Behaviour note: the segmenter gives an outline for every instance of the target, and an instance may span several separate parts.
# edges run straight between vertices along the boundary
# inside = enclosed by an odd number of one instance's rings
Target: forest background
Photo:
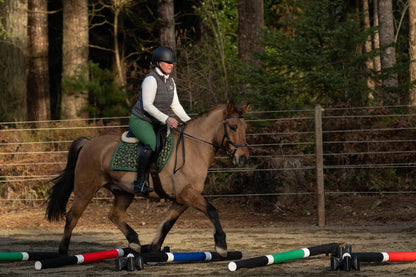
[[[414,0],[315,1],[311,0],[196,0],[192,1],[174,0],[145,1],[141,0],[0,0],[1,29],[0,56],[2,61],[0,71],[0,122],[29,120],[34,121],[43,120],[128,115],[140,92],[140,85],[144,77],[152,68],[150,61],[153,50],[160,45],[170,46],[177,52],[178,61],[174,75],[182,103],[189,112],[200,112],[216,104],[232,100],[250,102],[255,110],[313,107],[316,103],[330,108],[341,103],[354,106],[403,104],[415,105],[416,101],[413,85],[416,73],[414,62],[416,43],[415,18],[416,5]]]

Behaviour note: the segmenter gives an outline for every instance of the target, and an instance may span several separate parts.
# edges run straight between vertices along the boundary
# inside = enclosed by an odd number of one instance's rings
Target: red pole
[[[387,252],[389,262],[403,262],[412,261],[416,261],[416,252]]]
[[[356,256],[359,262],[403,262],[416,261],[416,252],[366,252],[362,253],[351,253],[352,257]]]
[[[79,264],[108,259],[116,258],[127,255],[133,251],[129,248],[125,248],[121,249],[117,249],[95,252],[82,254],[71,256],[65,256],[44,260],[35,262],[35,269],[39,270],[47,268],[54,268],[62,266],[70,265]]]

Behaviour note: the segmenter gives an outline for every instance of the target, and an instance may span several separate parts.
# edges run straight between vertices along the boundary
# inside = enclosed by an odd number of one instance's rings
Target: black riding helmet
[[[173,63],[177,62],[175,53],[174,52],[170,47],[158,47],[154,52],[152,58],[152,62],[155,66],[157,63],[157,62],[162,61],[168,63]]]

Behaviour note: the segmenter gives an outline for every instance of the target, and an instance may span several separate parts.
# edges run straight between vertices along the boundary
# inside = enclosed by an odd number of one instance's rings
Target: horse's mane
[[[226,107],[226,105],[224,104],[220,104],[216,106],[215,106],[212,108],[208,110],[204,111],[200,113],[196,116],[191,119],[191,121],[197,120],[198,118],[206,116],[218,109],[222,109]]]
[[[191,119],[191,121],[196,120],[199,118],[204,117],[202,116],[207,116],[211,113],[219,109],[226,109],[227,107],[227,105],[225,104],[219,104],[210,109],[202,112],[198,114],[198,115]],[[240,106],[238,106],[234,105],[234,109],[238,114],[242,116],[244,113],[242,110]]]

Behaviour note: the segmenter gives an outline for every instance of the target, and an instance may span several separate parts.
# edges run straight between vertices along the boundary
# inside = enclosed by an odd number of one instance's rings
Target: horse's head
[[[229,156],[232,158],[232,162],[234,166],[241,166],[245,164],[248,159],[249,155],[246,139],[246,133],[247,125],[244,119],[244,115],[246,112],[249,104],[239,107],[235,107],[234,104],[229,103],[226,108],[223,122],[224,130],[223,138],[221,144],[221,145]]]

